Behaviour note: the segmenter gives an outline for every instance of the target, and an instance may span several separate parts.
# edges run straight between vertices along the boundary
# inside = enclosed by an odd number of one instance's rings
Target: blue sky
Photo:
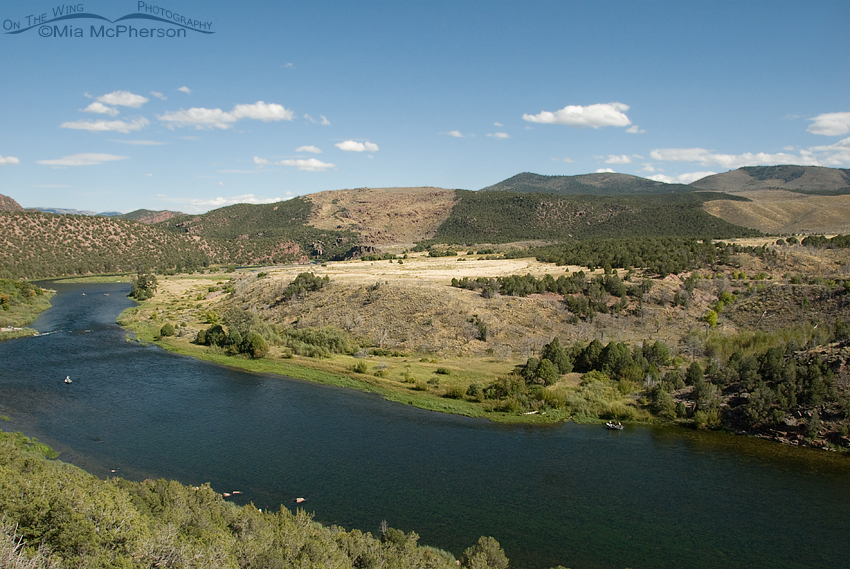
[[[850,168],[850,1],[594,2],[403,1],[203,2],[118,0],[64,4],[38,0],[0,4],[0,40],[4,79],[0,84],[0,192],[27,206],[127,212],[141,208],[201,212],[238,202],[265,203],[321,191],[362,187],[434,186],[477,190],[524,171],[550,175],[573,175],[608,170],[668,181],[689,181],[746,165],[805,164]],[[76,12],[101,16],[43,23],[70,5]],[[120,25],[136,29],[137,36],[104,37]],[[117,18],[138,13],[162,17],[165,21]],[[84,37],[54,37],[66,26]],[[182,17],[193,30],[173,24]]]

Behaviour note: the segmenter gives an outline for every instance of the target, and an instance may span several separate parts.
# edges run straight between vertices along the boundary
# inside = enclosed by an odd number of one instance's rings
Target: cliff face
[[[4,195],[0,194],[0,211],[19,211],[23,210],[22,206],[21,206],[13,199]]]

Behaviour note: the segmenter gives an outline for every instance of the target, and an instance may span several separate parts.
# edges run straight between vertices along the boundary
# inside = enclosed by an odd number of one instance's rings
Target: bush
[[[163,336],[172,336],[175,334],[175,330],[174,326],[170,323],[165,323],[162,327],[160,331],[160,335]]]
[[[442,375],[450,375],[451,371],[446,368],[442,367],[438,367],[435,371],[434,373]]]

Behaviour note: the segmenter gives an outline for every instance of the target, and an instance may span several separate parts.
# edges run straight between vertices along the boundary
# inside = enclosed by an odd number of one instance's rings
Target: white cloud
[[[333,164],[323,162],[315,158],[303,159],[287,159],[276,162],[272,162],[266,159],[255,156],[253,159],[253,163],[260,165],[268,165],[295,166],[299,171],[322,172],[337,167]]]
[[[110,154],[92,153],[82,153],[63,157],[59,159],[43,160],[36,161],[39,164],[57,166],[75,166],[96,165],[112,161],[127,159],[127,156],[119,156]]]
[[[97,97],[97,101],[106,105],[121,106],[127,106],[133,108],[138,108],[150,100],[143,96],[134,94],[128,91],[114,91],[114,92]]]
[[[702,172],[697,172],[687,173],[676,176],[669,176],[661,174],[658,174],[648,177],[648,179],[661,182],[668,183],[689,184],[703,178],[716,174],[716,172],[710,171],[706,171]]]
[[[616,102],[604,104],[597,104],[586,106],[567,106],[560,110],[554,112],[544,111],[536,115],[524,114],[522,118],[527,121],[536,123],[568,125],[578,128],[588,127],[597,128],[608,126],[626,127],[632,123],[624,113],[630,106]]]
[[[340,143],[336,143],[335,146],[344,151],[355,152],[362,152],[366,151],[373,152],[380,150],[376,144],[367,141],[363,143],[351,140],[347,140]]]
[[[120,111],[112,107],[107,106],[97,101],[90,104],[89,106],[82,110],[82,112],[85,112],[101,114],[107,114],[114,117],[114,116],[118,115]]]
[[[648,164],[650,163],[644,164],[644,168],[641,169],[641,171],[646,172],[655,172],[656,170],[657,169],[650,164]]]
[[[187,94],[191,94],[192,92],[192,90],[185,86],[182,87],[177,89],[177,90]]]
[[[493,125],[499,127],[503,127],[503,124],[498,122],[494,122]]]
[[[1,154],[0,157],[0,165],[20,164],[20,162],[18,158],[9,156],[5,157],[4,158]]]
[[[552,158],[553,162],[554,161],[569,163],[573,163],[576,161],[568,157],[563,157],[565,158]]]
[[[607,160],[605,162],[608,164],[627,164],[631,163],[631,158],[626,155],[616,156],[618,155],[609,155]]]
[[[295,166],[299,171],[322,172],[335,167],[335,165],[330,163],[325,163],[315,158],[310,158],[308,159],[289,159],[276,162],[274,163],[278,165],[289,166]]]
[[[283,68],[292,68],[295,66],[290,62],[283,65]]]
[[[245,118],[260,120],[264,122],[286,120],[292,120],[292,111],[285,109],[282,105],[274,104],[268,104],[262,101],[256,103],[235,105],[231,112],[225,112],[220,109],[194,108],[187,110],[172,111],[158,116],[159,120],[165,122],[170,128],[176,127],[193,127],[200,130],[212,128],[225,129],[231,128],[236,121]]]
[[[328,126],[332,123],[323,115],[319,115],[319,120],[315,119],[308,114],[304,114],[304,118],[315,124],[319,124],[324,126]]]
[[[850,132],[850,112],[840,112],[836,113],[828,113],[819,115],[811,119],[813,122],[807,129],[807,131],[814,134],[830,136],[838,136]]]
[[[131,121],[127,122],[121,120],[109,121],[102,120],[98,121],[87,121],[81,120],[73,122],[67,122],[60,125],[60,128],[64,128],[82,130],[86,130],[90,132],[101,132],[112,131],[124,133],[141,130],[150,123],[145,117],[140,117]]]
[[[647,132],[644,130],[639,128],[638,125],[632,125],[632,126],[628,128],[625,132],[635,134],[641,133],[640,134]]]
[[[502,132],[497,132],[495,133],[489,133],[485,136],[490,137],[492,137],[498,139],[507,139],[511,137],[506,133]]]
[[[457,130],[452,130],[454,131],[449,131],[448,133],[444,133],[446,134],[453,137],[460,138],[464,138],[464,136],[461,132]]]
[[[256,103],[235,105],[231,113],[236,119],[248,118],[258,120],[265,122],[285,120],[292,120],[293,116],[293,112],[284,108],[282,105],[271,103],[266,103],[261,100]]]
[[[302,146],[295,149],[296,152],[307,152],[314,153],[319,154],[317,153],[322,153],[322,150],[317,147],[310,145],[306,145],[308,146]]]
[[[603,168],[605,169],[597,169],[595,173],[614,173],[616,172],[612,169],[608,168]]]
[[[810,156],[805,156],[803,152],[798,156],[782,153],[777,154],[761,153],[747,153],[735,155],[713,153],[708,150],[700,148],[674,148],[670,149],[656,149],[649,154],[653,160],[668,161],[697,162],[704,166],[718,166],[730,169],[735,169],[745,166],[788,164],[817,165],[817,160]]]
[[[130,140],[110,139],[111,142],[134,145],[151,146],[167,145],[171,143],[148,140]]]
[[[815,153],[820,154],[820,158],[817,160],[819,165],[834,167],[845,166],[850,166],[850,136],[832,145],[813,147],[807,150],[800,150],[802,156],[812,159]]]
[[[150,94],[155,97],[162,100],[167,100],[167,97],[162,93],[154,91],[150,91]]]

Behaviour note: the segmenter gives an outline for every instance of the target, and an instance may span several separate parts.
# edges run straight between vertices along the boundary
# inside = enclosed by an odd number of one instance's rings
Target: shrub
[[[438,367],[435,371],[434,373],[442,375],[450,375],[451,371],[446,368],[442,367]]]
[[[170,323],[165,323],[162,327],[160,331],[160,335],[163,336],[172,336],[175,334],[175,330],[174,326]]]

